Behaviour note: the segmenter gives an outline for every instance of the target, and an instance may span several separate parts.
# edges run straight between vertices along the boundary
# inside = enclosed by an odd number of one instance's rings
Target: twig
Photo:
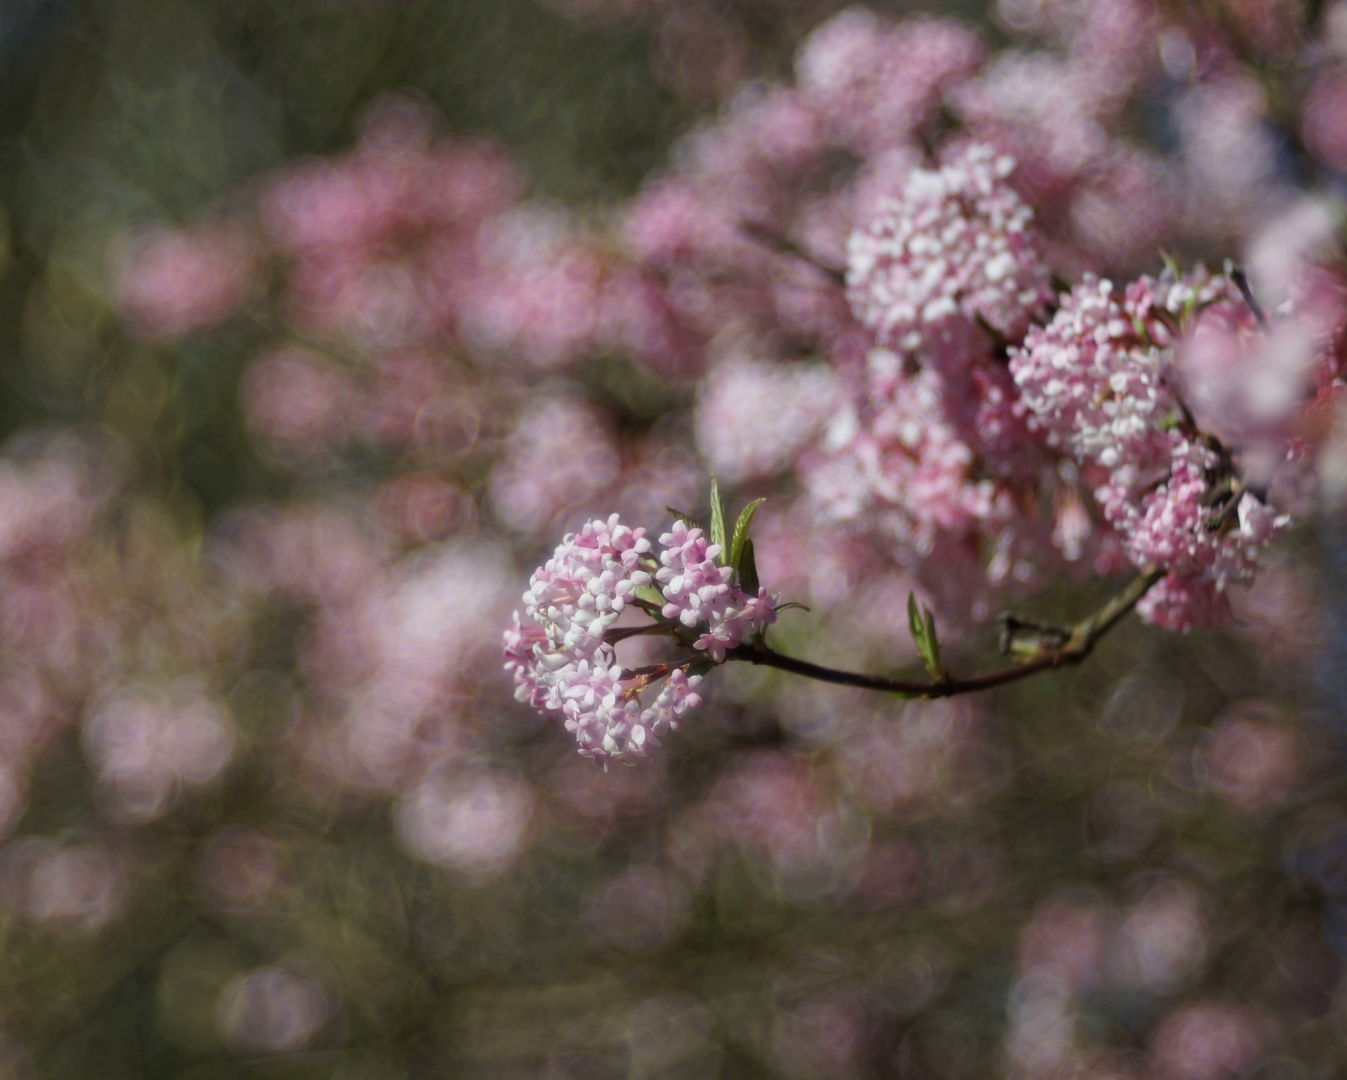
[[[751,238],[768,246],[774,247],[781,252],[803,260],[822,272],[838,284],[845,284],[845,272],[841,269],[831,265],[811,254],[794,241],[759,223],[744,219],[739,222],[740,229]]]
[[[1263,310],[1254,295],[1245,273],[1242,268],[1227,259],[1226,270],[1227,276],[1236,284],[1246,304],[1264,332],[1269,331],[1269,322]]]
[[[998,687],[1040,672],[1078,663],[1088,656],[1102,636],[1137,604],[1166,573],[1163,568],[1149,567],[1117,595],[1090,616],[1071,627],[1064,643],[1028,661],[987,674],[963,678],[947,677],[944,681],[930,682],[890,679],[828,668],[777,653],[763,643],[743,644],[727,652],[727,658],[771,667],[830,683],[929,699],[959,695]]]

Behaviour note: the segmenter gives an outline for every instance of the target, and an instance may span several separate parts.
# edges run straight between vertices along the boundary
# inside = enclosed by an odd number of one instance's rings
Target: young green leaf
[[[682,520],[689,529],[696,528],[701,529],[704,535],[706,535],[706,529],[702,524],[689,515],[670,506],[666,506],[666,511],[670,514],[677,520]]]
[[[933,614],[923,605],[923,613],[925,628],[925,634],[928,645],[929,656],[924,656],[929,673],[934,680],[938,682],[943,681],[946,677],[940,655],[940,649]]]
[[[765,502],[765,498],[760,498],[746,505],[741,512],[735,526],[731,543],[729,565],[736,571],[740,570],[745,545],[749,538],[749,532],[752,520],[758,508]]]
[[[739,557],[739,587],[747,594],[754,596],[758,594],[760,586],[755,561],[753,543],[751,539],[745,539]]]
[[[910,631],[920,654],[924,652],[925,626],[920,614],[920,610],[914,592],[910,592],[907,608]]]
[[[636,586],[635,593],[638,599],[652,606],[657,613],[662,609],[666,601],[658,587],[652,584]]]
[[[719,492],[717,480],[713,477],[711,481],[710,494],[711,524],[710,543],[720,546],[719,562],[723,565],[727,564],[729,553],[729,546],[727,542],[724,506]]]
[[[945,677],[940,659],[938,641],[935,634],[934,618],[927,608],[918,605],[914,593],[909,593],[908,607],[909,627],[920,656],[931,678],[936,681],[942,681]]]

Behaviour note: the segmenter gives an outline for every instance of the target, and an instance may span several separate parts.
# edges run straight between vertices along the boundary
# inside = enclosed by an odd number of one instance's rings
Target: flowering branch
[[[1140,601],[1147,591],[1165,576],[1166,570],[1150,566],[1092,615],[1064,630],[1065,639],[1061,645],[1042,652],[1027,661],[991,673],[965,678],[947,677],[926,682],[892,679],[832,669],[778,653],[759,639],[727,651],[726,658],[775,668],[821,681],[927,699],[948,697],[985,690],[1010,683],[1042,671],[1078,663],[1091,653],[1099,639]]]

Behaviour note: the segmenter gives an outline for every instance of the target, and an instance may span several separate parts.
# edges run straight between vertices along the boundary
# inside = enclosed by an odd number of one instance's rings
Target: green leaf
[[[666,506],[666,511],[672,515],[675,519],[683,521],[689,529],[696,528],[701,529],[704,535],[706,535],[706,529],[702,524],[689,515],[670,506]]]
[[[721,549],[719,559],[720,565],[726,565],[729,553],[726,532],[724,506],[721,499],[716,478],[711,479],[710,496],[711,522],[710,540],[712,544],[719,545]]]
[[[938,682],[944,680],[945,676],[939,654],[939,646],[935,631],[934,618],[930,611],[917,603],[914,593],[910,593],[908,604],[909,627],[919,654],[931,678]]]
[[[940,655],[940,649],[933,614],[923,606],[923,613],[929,652],[929,657],[924,657],[931,677],[937,681],[944,681],[945,675]]]
[[[751,539],[745,539],[739,557],[739,580],[740,588],[746,593],[752,596],[756,596],[760,587],[755,561],[753,543]]]
[[[765,498],[760,498],[743,507],[735,526],[730,551],[729,565],[737,572],[739,571],[745,546],[748,541],[751,522],[758,508],[765,502]]]
[[[652,584],[636,586],[635,593],[638,598],[653,606],[657,612],[664,607],[666,601],[658,587]]]
[[[924,650],[925,626],[921,616],[914,592],[909,592],[908,608],[909,628],[920,653]]]
[[[811,610],[808,606],[797,602],[788,602],[783,604],[778,605],[773,609],[777,613],[792,609],[798,609],[803,611],[810,612]]]

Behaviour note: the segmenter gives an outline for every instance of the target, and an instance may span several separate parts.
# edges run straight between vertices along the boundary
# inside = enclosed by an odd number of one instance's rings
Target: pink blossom
[[[690,904],[686,890],[673,874],[651,867],[636,867],[619,873],[602,883],[585,901],[584,921],[590,934],[604,945],[623,953],[641,955],[655,952],[672,941],[687,922]]]
[[[1155,323],[1138,328],[1132,316],[1142,314],[1138,304],[1127,305],[1110,283],[1089,276],[1062,299],[1058,310],[1048,325],[1031,329],[1021,350],[1012,351],[1010,367],[1033,425],[1042,431],[1051,445],[1067,451],[1080,463],[1096,463],[1111,471],[1124,488],[1142,487],[1166,466],[1179,435],[1165,426],[1179,410],[1167,383],[1169,356],[1160,348],[1173,340],[1166,324]]]
[[[1020,513],[1013,483],[979,467],[982,440],[999,452],[1014,451],[1001,464],[1020,479],[1038,476],[1033,449],[1015,412],[1013,392],[1004,378],[974,364],[975,378],[961,372],[948,379],[929,365],[909,375],[900,356],[879,348],[869,354],[864,393],[838,411],[815,450],[803,457],[798,466],[814,508],[827,520],[878,538],[900,565],[929,569],[929,578],[953,585],[1007,586],[1035,576],[1034,564],[1053,559],[1048,525],[1025,520]],[[991,557],[983,569],[984,545]]]
[[[127,897],[127,868],[101,844],[71,844],[60,846],[34,840],[15,840],[0,850],[0,905],[29,922],[58,931],[93,932],[110,923],[124,908]]]
[[[510,436],[505,452],[493,470],[490,489],[492,502],[504,523],[521,531],[539,531],[553,526],[564,513],[581,509],[611,490],[619,476],[621,463],[606,414],[574,398],[558,397],[538,402],[521,417]]]
[[[1123,535],[1125,548],[1136,566],[1154,565],[1168,568],[1177,582],[1202,580],[1220,594],[1232,585],[1252,579],[1259,557],[1272,538],[1289,524],[1289,518],[1274,511],[1249,492],[1241,494],[1234,518],[1227,528],[1207,528],[1212,512],[1204,502],[1209,486],[1209,473],[1217,464],[1214,453],[1185,442],[1176,447],[1169,479],[1144,501],[1144,511],[1138,514],[1134,505],[1113,516],[1115,525]]]
[[[513,676],[517,699],[562,716],[566,729],[575,736],[581,754],[605,765],[612,760],[631,762],[649,760],[649,749],[659,746],[659,735],[677,728],[685,712],[702,704],[697,689],[702,677],[676,667],[663,671],[666,681],[650,704],[643,707],[639,696],[650,680],[627,675],[604,636],[634,599],[636,587],[651,585],[654,577],[640,566],[654,564],[643,528],[629,529],[615,515],[587,523],[579,534],[567,534],[551,560],[536,571],[524,599],[526,614],[539,630],[525,626],[516,614],[515,625],[505,631],[506,670]],[[744,598],[737,608],[723,605],[717,627],[722,661],[724,640],[764,623],[763,603],[772,618],[774,614],[764,595],[758,599]]]
[[[690,528],[680,519],[659,541],[666,548],[659,557],[663,567],[655,573],[666,602],[661,612],[666,619],[677,619],[686,627],[708,626],[695,643],[695,648],[706,651],[717,663],[724,662],[726,650],[734,648],[775,621],[776,613],[765,588],[760,588],[758,596],[750,596],[732,584],[733,570],[716,562],[721,555],[720,545],[708,544],[700,528]]]
[[[1015,167],[1011,158],[995,156],[989,146],[971,145],[949,159],[939,170],[916,169],[909,175],[901,195],[885,207],[880,217],[853,233],[848,244],[847,278],[848,296],[859,321],[875,330],[879,342],[913,352],[926,350],[951,320],[982,320],[1004,337],[1018,341],[1033,318],[1041,314],[1051,293],[1041,240],[1032,227],[1032,211],[1004,181]]]
[[[1258,701],[1245,701],[1229,706],[1213,726],[1205,757],[1211,786],[1228,801],[1246,812],[1255,813],[1270,809],[1285,801],[1294,789],[1300,773],[1303,751],[1298,731],[1277,714],[1276,710]]]
[[[355,389],[353,378],[340,365],[314,352],[299,348],[284,348],[259,357],[245,374],[239,390],[244,410],[254,436],[284,460],[303,462],[340,449],[345,438],[348,418]]]
[[[534,573],[529,591],[523,596],[527,615],[543,626],[553,647],[582,659],[593,657],[601,645],[603,632],[613,625],[635,595],[635,587],[651,583],[651,574],[641,568],[641,558],[649,553],[651,546],[643,528],[632,529],[620,524],[616,513],[606,520],[598,519],[586,523],[579,533],[567,534],[551,559]]]
[[[969,28],[953,20],[917,16],[895,24],[859,7],[850,8],[815,29],[802,45],[796,59],[796,77],[805,96],[823,114],[835,140],[869,156],[887,145],[910,140],[936,109],[944,92],[975,72],[983,57],[983,45]]]
[[[260,968],[231,980],[224,988],[217,1003],[218,1020],[228,1046],[236,1053],[248,1056],[267,1056],[299,1051],[315,1037],[328,1018],[333,1006],[322,986],[309,975],[285,966],[276,965]]]
[[[527,850],[533,809],[533,793],[522,780],[483,771],[450,779],[433,773],[399,798],[396,814],[397,836],[412,854],[455,871],[476,884],[488,881],[509,870]]]
[[[111,812],[120,819],[138,823],[152,820],[163,814],[181,787],[196,787],[212,781],[233,757],[235,739],[232,726],[221,707],[192,682],[180,682],[161,692],[134,686],[119,689],[94,708],[84,727],[84,745],[102,785]]]
[[[257,243],[243,227],[229,222],[176,230],[157,225],[130,232],[117,239],[109,250],[109,269],[115,303],[125,318],[141,334],[150,338],[175,337],[221,321],[244,305],[251,290],[257,256]]]
[[[1089,278],[1075,287],[1046,327],[1033,329],[1011,357],[1011,369],[1031,419],[1053,445],[1068,451],[1077,461],[1106,470],[1106,478],[1094,492],[1104,517],[1119,535],[1127,555],[1137,567],[1155,565],[1171,571],[1168,579],[1149,593],[1138,607],[1143,617],[1172,629],[1218,625],[1229,617],[1224,591],[1252,578],[1263,549],[1290,521],[1246,490],[1229,487],[1224,498],[1240,500],[1223,522],[1216,519],[1223,491],[1212,489],[1222,470],[1231,468],[1215,450],[1180,431],[1187,420],[1174,393],[1176,350],[1181,332],[1203,334],[1205,325],[1223,319],[1253,322],[1230,282],[1198,271],[1186,278],[1139,279],[1118,299],[1109,282]]]
[[[798,451],[810,442],[839,403],[841,389],[834,374],[824,365],[771,363],[767,361],[734,360],[718,365],[702,383],[697,410],[697,442],[712,472],[729,483],[776,474],[787,469]],[[745,418],[743,405],[749,400],[755,403],[753,419]]]
[[[1241,1073],[1278,1040],[1279,1028],[1275,1021],[1259,1009],[1224,1001],[1196,1000],[1180,1007],[1162,1021],[1154,1037],[1152,1056],[1156,1073],[1164,1080],[1217,1080]]]

